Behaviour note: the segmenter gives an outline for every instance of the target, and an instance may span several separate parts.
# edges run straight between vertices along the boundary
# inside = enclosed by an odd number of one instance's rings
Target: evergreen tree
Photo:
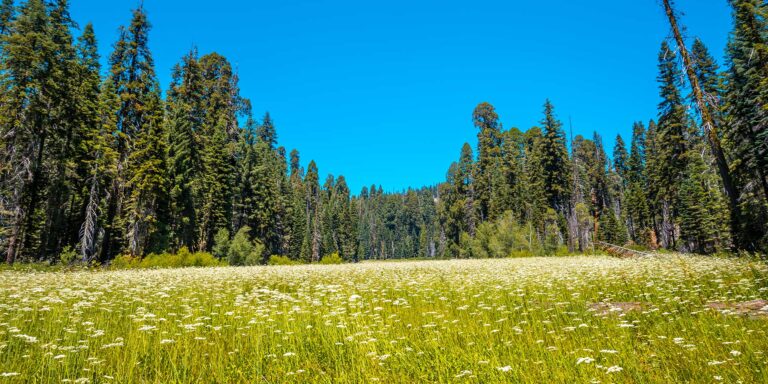
[[[48,4],[40,0],[30,0],[21,5],[14,21],[8,5],[4,4],[6,36],[2,36],[2,62],[3,99],[0,126],[4,149],[4,163],[2,179],[8,208],[2,211],[10,231],[5,247],[7,262],[11,263],[20,255],[36,255],[41,258],[47,245],[55,245],[61,238],[43,238],[50,232],[43,229],[59,231],[63,214],[61,197],[69,194],[69,185],[64,185],[63,176],[55,173],[72,163],[60,164],[61,160],[72,156],[73,143],[67,139],[79,133],[73,117],[77,103],[74,84],[74,74],[77,68],[76,56],[69,30],[74,26],[68,15],[67,5],[64,0]],[[48,195],[53,188],[52,180],[65,190]],[[52,200],[46,205],[46,197]]]
[[[679,209],[680,215],[680,227],[684,250],[699,253],[710,253],[728,248],[730,244],[730,238],[728,232],[728,209],[723,195],[719,186],[717,176],[706,162],[707,156],[702,143],[692,153],[688,160],[688,168],[686,172],[686,177],[681,184]]]
[[[560,214],[565,214],[570,199],[571,187],[570,167],[568,154],[561,122],[557,119],[554,113],[554,107],[548,99],[544,106],[544,118],[541,123],[544,129],[540,144],[538,148],[540,152],[538,160],[541,165],[541,177],[544,182],[546,197],[550,207]]]
[[[264,116],[262,122],[257,131],[258,140],[268,145],[267,146],[271,149],[275,149],[277,141],[277,136],[275,128],[268,111]]]
[[[676,247],[675,224],[676,215],[675,208],[679,194],[679,187],[684,177],[684,173],[687,166],[686,155],[688,148],[687,144],[690,127],[690,123],[680,93],[680,82],[681,76],[675,52],[670,49],[666,42],[663,42],[659,56],[659,73],[660,95],[662,100],[659,106],[659,118],[655,141],[656,160],[653,171],[654,177],[650,180],[658,187],[657,204],[661,218],[660,238],[662,246],[672,249]]]
[[[171,184],[169,196],[170,200],[170,232],[173,239],[173,248],[187,247],[194,248],[198,246],[197,231],[197,210],[200,199],[201,189],[199,185],[199,178],[202,172],[200,136],[203,112],[202,97],[202,78],[196,50],[193,50],[182,59],[182,64],[174,66],[167,104],[168,160],[168,177]]]
[[[201,57],[199,61],[201,70],[203,103],[206,107],[202,120],[200,131],[201,152],[200,203],[197,211],[198,221],[198,249],[208,250],[212,244],[214,234],[221,228],[227,228],[232,224],[237,166],[236,162],[237,142],[242,137],[237,118],[243,111],[246,102],[240,98],[237,77],[227,59],[215,52]]]
[[[474,126],[479,130],[478,135],[478,157],[474,178],[476,184],[474,189],[476,194],[477,208],[480,220],[490,219],[491,198],[494,194],[493,191],[497,173],[501,164],[501,150],[502,138],[501,127],[494,107],[490,104],[485,102],[478,105],[473,112],[473,118]]]
[[[14,0],[2,0],[2,2],[0,5],[0,36],[5,36],[9,35],[11,31],[11,27],[14,21],[15,17],[15,7]]]
[[[292,209],[291,231],[292,235],[288,254],[292,259],[297,260],[301,259],[302,245],[308,227],[307,216],[307,203],[305,197],[306,195],[303,182],[304,172],[300,164],[300,156],[298,151],[294,149],[290,155],[290,183],[292,203],[293,211]]]
[[[765,31],[768,30],[768,21],[766,8],[764,2],[757,0],[729,0],[733,10],[734,27],[727,49],[728,68],[726,73],[725,104],[726,122],[724,132],[724,146],[732,161],[730,165],[737,183],[745,187],[741,192],[742,212],[747,214],[743,220],[748,227],[745,231],[750,238],[762,236],[764,245],[768,243],[765,237],[768,219],[768,129],[768,116],[766,112],[768,103],[768,84],[765,80],[768,76],[768,43]]]
[[[320,252],[321,242],[321,227],[320,216],[321,212],[320,207],[320,192],[318,169],[315,162],[310,161],[304,181],[306,224],[306,233],[302,247],[301,255],[302,259],[311,262],[319,262],[321,256]]]
[[[613,152],[613,165],[615,170],[620,177],[625,186],[628,181],[629,167],[629,155],[627,151],[626,146],[620,134],[616,138],[616,143]]]

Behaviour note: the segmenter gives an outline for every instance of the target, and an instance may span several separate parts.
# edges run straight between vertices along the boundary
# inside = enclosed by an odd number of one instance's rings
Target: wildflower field
[[[359,383],[442,382],[451,383],[548,382],[654,383],[768,382],[768,311],[761,300],[768,299],[768,266],[757,261],[683,256],[662,256],[646,259],[624,260],[602,257],[540,258],[466,261],[378,262],[332,266],[230,267],[131,271],[60,272],[0,272],[0,383],[44,382],[136,382]]]

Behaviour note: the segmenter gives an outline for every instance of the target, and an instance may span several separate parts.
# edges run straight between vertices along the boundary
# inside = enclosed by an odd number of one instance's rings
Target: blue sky
[[[569,117],[573,120],[574,134],[590,135],[598,130],[610,152],[619,133],[628,141],[633,121],[654,119],[657,105],[656,62],[660,42],[670,34],[658,0],[464,1],[354,1],[144,0],[153,27],[150,44],[161,83],[166,88],[172,67],[194,45],[203,54],[215,51],[225,55],[239,69],[242,95],[251,99],[257,116],[268,110],[276,123],[280,145],[300,150],[303,165],[315,159],[322,174],[344,175],[354,193],[364,185],[381,184],[388,192],[442,182],[449,164],[457,158],[463,142],[477,143],[471,120],[472,109],[483,100],[495,105],[505,127],[526,129],[539,123],[543,101],[550,97],[567,130]],[[722,57],[731,23],[727,0],[677,0],[689,37],[700,37],[718,58]],[[79,23],[94,22],[101,53],[106,62],[120,24],[127,24],[139,0],[71,0],[72,16]]]

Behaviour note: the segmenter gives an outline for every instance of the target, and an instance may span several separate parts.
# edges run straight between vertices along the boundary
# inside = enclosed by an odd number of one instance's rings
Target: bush
[[[263,252],[265,248],[263,244],[257,240],[251,241],[249,235],[250,227],[245,226],[238,231],[230,243],[228,253],[228,258],[230,265],[257,265],[262,263]]]
[[[157,254],[151,254],[142,259],[126,255],[115,258],[111,263],[111,267],[115,269],[139,269],[162,268],[201,267],[208,267],[226,265],[216,259],[212,254],[204,252],[199,252],[191,253],[186,247],[182,247],[176,254],[167,253]]]
[[[253,244],[252,250],[248,254],[245,259],[245,266],[253,266],[262,264],[263,260],[263,255],[265,247],[262,243],[255,239],[252,244]]]
[[[219,259],[223,259],[227,257],[229,252],[230,244],[230,234],[228,230],[223,228],[218,231],[214,237],[214,245],[212,249],[214,255]]]
[[[523,257],[538,255],[542,253],[538,237],[530,225],[521,225],[510,211],[494,222],[485,222],[479,225],[474,238],[465,233],[461,233],[461,248],[460,257],[465,258],[490,258]]]
[[[140,267],[141,259],[139,258],[133,257],[129,255],[122,255],[117,257],[110,262],[110,267],[114,269],[134,269]]]
[[[78,253],[70,246],[63,247],[64,248],[59,256],[60,263],[64,266],[68,266],[72,264],[76,261],[78,257]]]
[[[320,261],[319,263],[323,265],[328,265],[341,264],[344,262],[343,261],[339,254],[335,252],[329,255],[325,255]]]
[[[300,262],[293,260],[286,256],[274,255],[270,256],[270,257],[268,261],[268,265],[278,266],[279,265],[297,265],[301,264]]]

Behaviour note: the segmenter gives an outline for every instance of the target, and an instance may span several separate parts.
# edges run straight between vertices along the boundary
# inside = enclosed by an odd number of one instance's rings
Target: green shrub
[[[482,223],[477,227],[475,237],[471,237],[466,233],[461,233],[461,246],[460,257],[465,258],[494,258],[517,257],[528,257],[543,254],[536,232],[530,224],[520,224],[511,212],[507,212],[495,221]]]
[[[297,265],[301,264],[297,261],[293,260],[286,256],[275,255],[271,255],[268,261],[268,265],[275,265],[273,266],[282,265]]]
[[[238,231],[230,243],[228,253],[228,258],[230,265],[257,265],[262,263],[265,246],[257,240],[251,241],[249,233],[251,229],[247,225]]]
[[[68,266],[74,263],[78,258],[78,254],[75,249],[74,250],[71,246],[67,246],[63,248],[63,249],[60,255],[59,254],[59,259],[60,263],[64,266]]]
[[[112,260],[109,266],[114,269],[132,269],[139,268],[141,261],[139,258],[133,257],[129,255],[121,255]]]
[[[220,259],[227,258],[230,246],[230,234],[228,230],[223,228],[218,231],[214,237],[214,245],[212,249],[213,255]]]
[[[208,267],[225,265],[226,264],[216,259],[212,254],[204,252],[198,252],[192,253],[186,247],[182,247],[177,253],[150,254],[142,259],[128,255],[120,256],[114,259],[111,264],[111,268],[116,269],[140,269],[163,268],[202,267]]]
[[[257,240],[253,240],[253,247],[250,253],[246,256],[245,261],[245,266],[253,266],[262,264],[265,247],[262,243]]]
[[[333,254],[326,255],[321,259],[319,263],[325,265],[342,264],[343,260],[342,259],[338,253],[331,253]]]

